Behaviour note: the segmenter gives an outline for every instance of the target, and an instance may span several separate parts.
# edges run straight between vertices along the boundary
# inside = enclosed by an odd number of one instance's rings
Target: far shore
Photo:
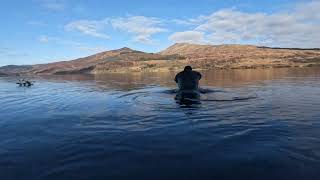
[[[0,77],[4,77],[13,76],[17,77],[18,76],[50,76],[55,75],[53,76],[74,75],[99,75],[117,73],[121,74],[130,73],[159,73],[174,72],[178,72],[184,69],[183,68],[183,67],[179,68],[173,68],[175,69],[169,68],[157,68],[139,69],[135,68],[131,69],[130,68],[126,69],[123,68],[115,70],[110,70],[97,73],[74,73],[54,74],[32,74],[28,73],[24,74],[23,73],[19,74],[8,74],[0,73]],[[232,67],[225,67],[209,68],[211,69],[205,68],[194,68],[194,70],[199,71],[221,70],[248,70],[252,69],[256,70],[263,69],[269,69],[290,68],[311,68],[320,67],[320,64],[310,64],[306,65],[299,65],[291,66],[287,65],[269,66],[252,66]]]
[[[115,73],[149,73],[147,72],[154,73],[177,72],[182,70],[186,65],[192,65],[193,69],[198,71],[221,70],[235,70],[258,69],[267,69],[290,68],[301,68],[320,67],[320,63],[316,62],[312,62],[298,63],[297,62],[291,63],[285,63],[287,62],[279,63],[266,63],[262,64],[256,63],[251,64],[247,63],[238,63],[219,66],[215,65],[210,66],[207,68],[202,67],[195,62],[187,62],[172,64],[170,62],[166,63],[163,62],[158,64],[154,63],[152,67],[150,64],[140,64],[140,66],[123,67],[115,68],[111,70],[102,68],[103,69],[94,69],[91,71],[84,72],[80,71],[59,71],[47,73],[29,73],[31,72],[23,73],[6,73],[0,72],[0,77],[9,76],[34,76],[67,75],[84,75],[88,74],[93,75],[97,75]],[[173,65],[169,67],[168,65]]]
[[[289,68],[309,68],[320,67],[320,64],[301,64],[299,65],[272,65],[252,66],[248,66],[230,67],[226,67],[206,68],[199,68],[195,67],[194,70],[199,71],[221,70],[240,70],[257,69],[255,70],[264,69],[270,69]],[[94,75],[113,73],[144,73],[148,72],[153,73],[172,72],[177,72],[183,70],[184,65],[179,68],[149,68],[145,69],[131,68],[133,69],[127,68],[123,68],[115,70],[106,70],[102,72],[96,73],[90,73]]]

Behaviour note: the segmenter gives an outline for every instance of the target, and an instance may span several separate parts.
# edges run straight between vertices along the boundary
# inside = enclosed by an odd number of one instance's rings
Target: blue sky
[[[148,52],[158,52],[177,42],[185,42],[203,44],[248,44],[285,47],[320,47],[320,0],[267,0],[263,1],[249,0],[190,0],[186,1],[170,0],[153,1],[149,0],[120,0],[114,1],[100,0],[5,0],[1,1],[0,14],[2,18],[0,32],[0,66],[11,64],[34,64],[51,62],[63,60],[68,60],[93,54],[101,51],[115,49],[126,46],[131,48]]]

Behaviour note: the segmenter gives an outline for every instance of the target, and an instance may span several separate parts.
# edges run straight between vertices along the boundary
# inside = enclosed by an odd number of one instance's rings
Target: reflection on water
[[[243,70],[239,69],[229,70],[219,70],[201,71],[201,73],[205,75],[201,81],[201,86],[230,87],[234,87],[246,85],[246,84],[263,83],[264,81],[273,80],[284,78],[292,80],[301,80],[301,78],[309,78],[307,77],[317,78],[320,76],[320,72],[319,68],[279,68],[275,69],[269,68],[271,69],[249,69]],[[151,73],[146,72],[142,73],[129,73],[125,74],[121,73],[114,73],[99,75],[72,75],[50,76],[42,77],[46,80],[69,81],[95,81],[97,86],[104,89],[132,90],[138,88],[142,88],[146,86],[158,85],[172,88],[176,87],[175,83],[173,80],[177,72],[155,72]]]
[[[201,72],[204,76],[201,82],[202,91],[199,103],[188,106],[177,104],[174,99],[176,95],[174,79],[175,72],[165,73],[145,73],[93,75],[53,76],[29,78],[36,81],[35,86],[28,88],[15,86],[16,78],[10,77],[0,77],[0,179],[14,179],[221,179],[319,179],[320,157],[320,111],[320,69],[314,68],[300,69],[228,70],[207,71]]]

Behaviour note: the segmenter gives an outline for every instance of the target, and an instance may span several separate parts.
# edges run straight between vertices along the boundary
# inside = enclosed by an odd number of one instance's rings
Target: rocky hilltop
[[[288,67],[299,67],[320,66],[320,49],[294,49],[278,48],[260,47],[248,45],[201,45],[184,43],[180,43],[174,45],[159,53],[147,53],[130,49],[125,47],[120,49],[103,52],[90,56],[69,61],[65,61],[53,63],[24,66],[10,66],[0,67],[0,75],[21,74],[78,74],[83,73],[100,74],[110,72],[147,71],[164,71],[181,69],[188,64],[193,66],[198,69],[217,69],[240,68],[265,68]]]

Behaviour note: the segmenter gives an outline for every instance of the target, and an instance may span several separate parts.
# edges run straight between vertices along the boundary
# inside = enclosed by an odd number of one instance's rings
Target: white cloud
[[[174,19],[170,21],[178,25],[187,25],[185,26],[196,25],[193,23],[189,20],[178,19]]]
[[[121,18],[115,18],[111,20],[111,25],[112,23],[113,28],[118,30],[133,34],[134,36],[134,41],[147,44],[150,44],[154,42],[151,38],[152,35],[163,32],[167,31],[167,30],[161,27],[162,23],[161,19],[151,17],[139,16],[129,16],[131,17]]]
[[[25,23],[32,26],[46,26],[47,24],[41,21],[38,21],[32,20]]]
[[[245,44],[250,44],[285,47],[301,47],[305,48],[320,47],[320,1],[313,1],[311,2],[302,4],[298,4],[295,8],[290,11],[284,12],[278,12],[269,14],[265,13],[250,13],[244,12],[234,9],[226,9],[218,11],[206,16],[199,16],[198,18],[186,20],[186,24],[188,23],[195,26],[192,31],[195,31],[204,33],[205,39],[210,42],[216,44],[234,43]],[[178,38],[177,37],[181,39],[181,37],[187,38],[184,31],[180,33],[176,33],[170,37]]]
[[[178,32],[173,34],[169,37],[169,40],[173,41],[177,43],[203,43],[204,41],[204,34],[203,32],[193,31],[186,31],[182,32]]]
[[[103,31],[110,26],[115,30],[122,31],[133,35],[132,39],[136,42],[147,44],[153,44],[154,42],[152,36],[158,33],[168,31],[162,27],[162,21],[157,18],[141,16],[130,16],[128,17],[120,17],[109,19],[111,18],[106,18],[103,20],[80,20],[74,21],[69,23],[64,27],[66,31],[77,31],[83,34],[99,38],[108,39],[111,37],[106,34]]]
[[[314,0],[308,3],[299,4],[296,8],[295,10],[299,15],[300,16],[296,18],[298,18],[306,20],[319,20],[320,18],[320,12],[319,14],[320,6],[320,1],[318,0]]]
[[[68,31],[77,31],[86,35],[92,36],[97,38],[108,39],[111,37],[107,35],[102,32],[107,24],[108,24],[108,20],[106,19],[104,20],[99,21],[91,20],[80,20],[72,22],[66,25],[65,26],[65,30]]]
[[[178,25],[184,25],[189,26],[202,24],[201,23],[206,20],[206,16],[200,15],[200,16],[196,18],[186,19],[174,19],[170,21]]]
[[[63,0],[38,0],[41,4],[41,6],[49,10],[56,11],[60,11],[65,10],[66,6],[66,2]]]
[[[42,43],[48,43],[50,40],[51,39],[47,36],[43,35],[38,38],[38,40]]]
[[[42,35],[38,37],[38,41],[42,43],[53,43],[65,45],[70,46],[82,46],[85,44],[77,42],[63,39],[58,37],[54,37],[45,35]]]
[[[50,43],[58,44],[61,45],[65,45],[65,46],[74,48],[78,50],[83,51],[90,53],[95,53],[105,51],[107,50],[107,48],[102,46],[91,46],[87,44],[70,40],[66,40],[58,37],[49,36],[45,35],[42,35],[38,37],[38,41],[45,44]],[[0,55],[1,53],[1,47],[0,49]]]

